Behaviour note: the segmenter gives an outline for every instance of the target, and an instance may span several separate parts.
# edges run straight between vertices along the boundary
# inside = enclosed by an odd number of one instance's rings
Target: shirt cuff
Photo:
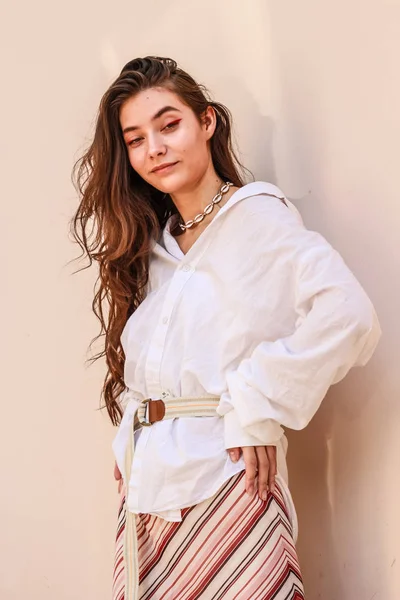
[[[224,437],[225,449],[248,446],[277,445],[285,432],[280,425],[272,419],[264,420],[253,424],[245,429],[240,425],[236,411],[233,409],[224,414]]]

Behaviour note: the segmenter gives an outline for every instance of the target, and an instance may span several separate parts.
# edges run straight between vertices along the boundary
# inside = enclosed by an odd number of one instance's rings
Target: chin
[[[151,181],[151,185],[162,192],[168,194],[174,194],[178,193],[188,187],[192,180],[179,174],[172,173],[165,176],[161,176],[155,177],[153,181]]]

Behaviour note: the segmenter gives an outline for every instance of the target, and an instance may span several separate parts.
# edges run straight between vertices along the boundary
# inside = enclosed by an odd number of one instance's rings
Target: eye
[[[168,131],[175,128],[180,122],[181,119],[174,121],[166,125],[163,130],[167,130]]]
[[[136,138],[132,140],[127,143],[128,146],[137,146],[143,138]]]

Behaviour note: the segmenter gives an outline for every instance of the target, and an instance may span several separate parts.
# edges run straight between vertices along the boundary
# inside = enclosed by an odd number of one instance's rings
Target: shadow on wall
[[[336,600],[344,596],[338,555],[332,528],[332,500],[328,488],[329,458],[329,444],[332,437],[335,407],[328,397],[320,410],[306,429],[299,432],[286,431],[289,442],[289,481],[299,519],[299,530],[298,551],[309,600]],[[245,165],[251,164],[255,180],[264,180],[278,185],[273,157],[274,139],[274,122],[271,117],[261,115],[258,104],[243,84],[234,78],[230,78],[226,87],[236,90],[233,98],[229,105],[234,117],[240,142],[240,159]],[[316,565],[323,565],[317,577],[314,571]],[[298,204],[296,199],[290,199]]]
[[[332,600],[344,597],[340,574],[339,558],[335,545],[332,528],[332,509],[328,486],[329,452],[329,444],[332,437],[333,404],[327,395],[323,405],[307,428],[299,432],[286,431],[289,442],[288,459],[289,483],[299,519],[299,537],[297,546],[307,597],[314,599]],[[319,565],[317,574],[315,571],[315,565]]]
[[[256,181],[261,180],[276,183],[276,177],[274,165],[273,152],[274,121],[271,117],[262,115],[258,104],[252,95],[243,84],[241,80],[226,74],[224,78],[224,88],[232,91],[228,98],[222,97],[210,86],[210,91],[213,99],[227,105],[232,114],[233,120],[233,140],[240,162],[247,167],[252,166],[250,170]],[[246,180],[253,180],[250,176],[246,174]]]
[[[299,432],[287,431],[289,441],[288,462],[290,487],[299,517],[299,538],[297,546],[308,600],[335,600],[346,597],[356,578],[359,591],[371,593],[371,598],[379,589],[382,598],[390,597],[386,582],[380,575],[384,572],[384,546],[382,520],[373,516],[379,515],[379,482],[373,482],[371,474],[377,472],[370,460],[377,447],[383,448],[382,432],[377,422],[374,432],[374,444],[368,443],[371,438],[371,430],[365,427],[365,415],[374,401],[371,391],[382,368],[375,357],[367,369],[356,368],[339,384],[331,388],[317,413],[307,428]],[[365,572],[377,574],[376,581],[377,589],[370,589],[365,579]],[[365,489],[364,501],[360,503],[360,492]],[[369,531],[365,531],[365,523],[369,522]],[[362,438],[363,423],[365,439],[365,443]],[[348,557],[354,557],[351,565]]]

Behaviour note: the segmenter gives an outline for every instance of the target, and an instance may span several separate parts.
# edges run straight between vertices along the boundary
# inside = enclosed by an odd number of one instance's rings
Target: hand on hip
[[[252,496],[254,494],[256,485],[256,477],[257,483],[258,493],[261,499],[266,501],[268,489],[273,493],[275,488],[275,478],[277,471],[276,446],[248,446],[240,448],[232,448],[228,450],[233,463],[240,459],[240,452],[242,451],[246,467],[245,484],[245,488],[247,493]]]

